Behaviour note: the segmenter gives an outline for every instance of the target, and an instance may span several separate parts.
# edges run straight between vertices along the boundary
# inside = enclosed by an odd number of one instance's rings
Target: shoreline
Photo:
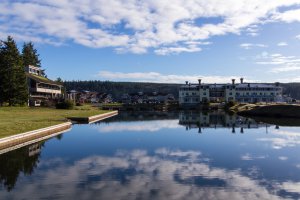
[[[250,117],[266,117],[285,118],[295,118],[299,119],[300,117],[300,105],[292,104],[283,104],[263,105],[248,104],[240,106],[239,105],[230,110],[238,114],[238,115]]]
[[[101,114],[88,117],[68,117],[67,119],[71,120],[72,122],[79,123],[91,123],[95,122],[99,120],[101,120],[118,115],[118,111],[112,111],[110,112],[109,112]]]
[[[76,124],[70,121],[69,122],[65,122],[57,125],[50,126],[43,128],[30,131],[14,135],[6,137],[0,139],[0,154],[2,154],[10,151],[16,149],[20,148],[27,145],[47,139],[48,139],[66,132],[70,130],[71,130],[73,124]],[[118,112],[116,111],[106,113],[92,116],[88,117],[77,117],[77,119],[80,119],[89,120],[86,122],[91,123],[111,117],[112,117],[118,114]]]

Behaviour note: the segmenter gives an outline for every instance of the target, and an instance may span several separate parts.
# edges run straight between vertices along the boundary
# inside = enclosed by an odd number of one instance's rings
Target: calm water
[[[134,114],[124,113],[112,118],[97,123],[86,125],[74,125],[70,131],[49,140],[0,155],[0,199],[170,199],[300,199],[300,128],[296,126],[289,120],[282,122],[274,119],[279,126],[266,124],[249,119],[217,113],[206,114],[187,112],[189,113],[138,113]],[[288,123],[290,126],[281,126]]]

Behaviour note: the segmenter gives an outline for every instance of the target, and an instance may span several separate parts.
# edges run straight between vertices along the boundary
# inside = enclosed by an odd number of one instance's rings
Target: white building
[[[235,83],[235,79],[232,79],[232,83],[222,84],[205,84],[201,83],[201,79],[198,80],[198,84],[193,84],[186,82],[186,84],[180,87],[179,92],[179,105],[195,105],[208,102],[228,102],[233,101],[249,103],[264,102],[275,102],[282,101],[282,89],[279,85],[279,83],[272,84],[262,83],[245,83],[242,77],[240,83]]]
[[[59,83],[51,80],[43,76],[43,70],[37,67],[29,65],[31,66],[25,66],[25,70],[27,78],[29,93],[29,105],[34,106],[40,106],[42,101],[46,101],[58,99],[62,97],[62,90],[63,86],[62,83]]]

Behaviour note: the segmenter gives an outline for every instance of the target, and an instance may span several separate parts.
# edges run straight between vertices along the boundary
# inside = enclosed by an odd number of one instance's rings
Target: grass
[[[106,103],[102,104],[102,106],[121,106],[124,104],[120,103]]]
[[[272,103],[270,104],[240,104],[230,108],[233,111],[241,115],[252,116],[257,116],[272,117],[279,118],[277,117],[294,118],[300,118],[300,105],[287,104],[281,103]]]
[[[100,110],[99,108],[88,105],[84,105],[82,106],[77,106],[72,110],[66,110],[47,108],[40,108],[18,107],[0,107],[0,138],[1,138],[13,135],[46,127],[59,124],[67,121],[66,117],[88,117],[108,112],[109,111]]]

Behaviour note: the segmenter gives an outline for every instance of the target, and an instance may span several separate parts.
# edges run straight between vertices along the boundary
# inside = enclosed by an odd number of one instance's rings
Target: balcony
[[[46,88],[39,87],[35,88],[30,88],[30,91],[33,92],[45,93],[56,94],[61,94],[61,89],[55,88]]]

